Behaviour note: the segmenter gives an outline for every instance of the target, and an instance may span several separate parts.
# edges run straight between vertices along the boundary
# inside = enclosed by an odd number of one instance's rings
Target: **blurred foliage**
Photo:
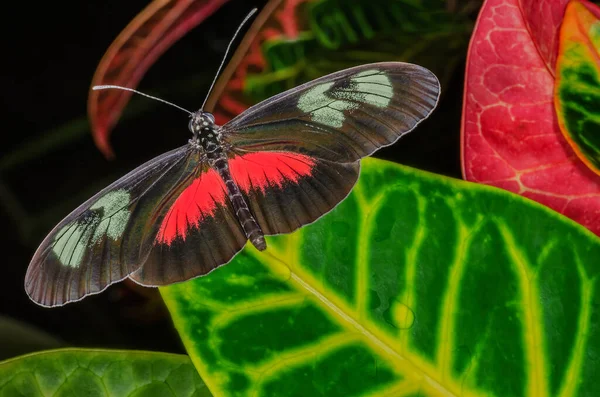
[[[296,39],[281,37],[266,41],[263,46],[263,53],[269,69],[261,75],[249,75],[244,89],[254,103],[326,74],[361,64],[396,60],[414,63],[427,67],[437,75],[444,88],[456,66],[464,56],[472,24],[465,14],[447,12],[445,1],[433,0],[419,2],[404,0],[400,1],[376,2],[369,0],[323,0],[305,3],[304,18],[308,26]]]
[[[77,396],[98,397],[156,396],[189,397],[211,397],[212,395],[201,379],[187,356],[162,353],[100,350],[64,349],[31,354],[0,363],[0,396],[5,397],[21,396],[34,397],[54,396],[59,397]]]

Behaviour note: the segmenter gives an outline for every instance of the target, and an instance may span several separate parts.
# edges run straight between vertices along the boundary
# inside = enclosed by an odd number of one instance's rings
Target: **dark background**
[[[140,0],[112,1],[9,3],[4,11],[1,86],[2,129],[0,151],[0,200],[1,250],[0,313],[6,317],[0,321],[0,359],[13,354],[55,346],[52,342],[24,342],[24,333],[7,326],[8,317],[50,334],[66,346],[119,348],[183,352],[182,346],[156,290],[146,289],[125,283],[110,287],[107,291],[61,308],[45,309],[30,302],[23,288],[24,275],[35,249],[52,227],[79,204],[109,183],[150,158],[186,142],[188,138],[187,117],[178,110],[136,97],[114,130],[111,141],[117,158],[108,162],[94,145],[86,118],[87,96],[93,73],[104,52],[119,33],[149,2]],[[265,1],[231,0],[216,13],[181,39],[152,66],[138,88],[161,97],[195,111],[201,104],[230,38],[238,24],[253,6],[261,8]],[[459,132],[463,66],[461,64],[445,89],[446,94],[434,116],[397,145],[378,152],[376,156],[459,178]],[[190,92],[184,88],[191,79],[205,84],[200,92]],[[133,115],[130,108],[142,109]]]

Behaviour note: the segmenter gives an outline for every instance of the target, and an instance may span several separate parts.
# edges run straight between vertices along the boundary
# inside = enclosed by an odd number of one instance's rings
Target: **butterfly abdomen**
[[[211,165],[219,174],[226,186],[228,197],[233,207],[234,212],[248,239],[257,249],[262,250],[266,249],[266,244],[263,231],[250,211],[246,202],[241,193],[239,188],[233,179],[230,172],[227,157],[223,154],[219,154],[217,158],[211,161]]]

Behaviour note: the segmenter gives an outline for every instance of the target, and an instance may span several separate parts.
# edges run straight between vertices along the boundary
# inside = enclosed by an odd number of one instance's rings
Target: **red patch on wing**
[[[229,165],[231,174],[234,180],[241,190],[247,193],[252,187],[261,189],[263,194],[268,187],[276,186],[281,187],[286,182],[292,182],[296,183],[301,178],[305,176],[310,176],[316,163],[315,159],[305,155],[288,152],[257,152],[237,156],[229,160]]]
[[[185,239],[190,227],[199,227],[203,219],[214,214],[218,204],[223,204],[227,198],[225,185],[216,170],[208,169],[181,193],[164,218],[157,234],[156,242],[169,245],[178,237]],[[247,193],[252,187],[261,189],[264,193],[268,187],[276,186],[280,187],[286,182],[297,182],[300,178],[311,175],[316,161],[309,156],[287,152],[258,152],[237,156],[229,160],[229,164],[231,175],[241,190]]]
[[[216,171],[211,169],[205,172],[183,191],[169,210],[162,222],[156,238],[156,242],[169,245],[179,236],[185,240],[188,230],[193,226],[198,228],[201,221],[208,216],[212,216],[218,204],[224,203],[226,198],[225,185]]]

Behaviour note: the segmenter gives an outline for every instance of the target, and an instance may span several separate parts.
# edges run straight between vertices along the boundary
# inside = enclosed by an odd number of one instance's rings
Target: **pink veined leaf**
[[[97,85],[112,84],[135,88],[147,70],[171,45],[213,13],[228,0],[155,0],[137,15],[119,35],[111,45],[101,60],[92,80],[92,86]],[[114,156],[109,140],[110,133],[132,93],[118,90],[103,90],[101,91],[90,91],[88,102],[88,111],[95,143],[106,157]]]
[[[600,235],[600,178],[580,161],[562,135],[558,125],[553,103],[554,77],[558,29],[568,0],[487,0],[482,8],[469,48],[464,95],[462,126],[462,165],[465,179],[497,186],[531,198],[575,220]]]
[[[568,1],[562,0],[521,0],[518,4],[520,5],[526,27],[531,34],[530,36],[550,73],[554,74],[554,67],[556,63],[559,35],[559,30],[563,17],[565,8]]]
[[[307,29],[299,15],[302,6],[312,0],[271,0],[263,9],[251,26],[228,65],[223,71],[206,104],[206,110],[214,113],[217,124],[223,124],[252,105],[243,94],[247,72],[258,73],[264,70],[266,63],[261,48],[262,42],[280,36],[284,36],[291,39],[295,38],[303,30]]]

